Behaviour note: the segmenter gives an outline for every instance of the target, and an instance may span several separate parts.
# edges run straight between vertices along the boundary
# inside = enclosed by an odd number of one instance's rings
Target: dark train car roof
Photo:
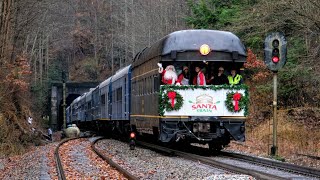
[[[225,31],[209,30],[180,30],[182,31],[177,31],[170,34],[161,39],[149,47],[137,54],[134,60],[133,67],[137,66],[150,59],[159,56],[165,56],[174,52],[199,51],[199,49],[202,44],[206,44],[210,46],[212,52],[221,52],[225,54],[231,54],[235,52],[240,57],[239,62],[244,62],[246,55],[246,50],[244,46],[240,40],[237,36],[230,32]]]

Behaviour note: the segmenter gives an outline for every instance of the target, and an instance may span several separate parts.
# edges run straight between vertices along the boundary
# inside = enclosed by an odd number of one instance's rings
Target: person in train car
[[[227,77],[224,73],[224,69],[221,65],[218,70],[218,73],[214,80],[213,84],[216,85],[229,84],[228,78]]]
[[[231,70],[231,74],[228,76],[228,80],[230,85],[237,85],[242,84],[242,82],[243,80],[241,75],[237,73],[236,68],[232,68]]]
[[[204,74],[202,70],[199,65],[195,67],[195,69],[197,76],[196,75],[193,81],[194,84],[201,86],[206,85],[206,79]]]
[[[178,82],[182,85],[189,85],[189,70],[188,66],[183,66],[182,71],[179,75],[178,78]]]
[[[215,76],[214,75],[214,68],[213,64],[210,64],[207,69],[208,69],[207,74],[203,69],[204,74],[206,74],[206,81],[206,85],[213,85]]]
[[[165,84],[169,85],[173,85],[177,82],[178,78],[175,68],[173,65],[168,65],[164,70],[161,63],[158,63],[159,69],[159,73],[161,73],[162,77],[162,82]]]
[[[206,78],[206,85],[213,85],[214,83],[214,79],[215,77],[213,72],[211,71],[209,72],[208,73],[208,74]]]

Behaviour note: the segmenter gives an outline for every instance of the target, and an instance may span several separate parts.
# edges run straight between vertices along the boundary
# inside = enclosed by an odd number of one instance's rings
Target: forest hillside
[[[296,0],[289,1],[281,0],[249,0],[245,1],[235,0],[226,1],[202,0],[197,1],[188,1],[192,14],[186,19],[188,24],[195,28],[201,28],[225,30],[230,31],[238,35],[244,42],[248,50],[248,57],[245,71],[246,81],[250,88],[250,113],[247,125],[247,140],[246,144],[258,154],[267,154],[270,148],[272,137],[272,126],[273,74],[266,67],[263,62],[264,38],[271,32],[282,32],[285,36],[288,42],[287,61],[285,67],[278,72],[278,115],[279,121],[278,126],[279,150],[279,154],[287,158],[300,153],[314,154],[319,156],[320,152],[320,132],[319,128],[320,124],[320,95],[319,91],[320,79],[320,73],[319,69],[320,61],[320,19],[320,1],[307,0],[302,3]]]

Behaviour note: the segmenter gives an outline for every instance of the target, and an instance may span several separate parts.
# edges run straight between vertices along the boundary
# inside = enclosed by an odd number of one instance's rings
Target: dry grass
[[[318,124],[319,120],[319,115],[316,111],[315,117],[309,117],[310,119],[314,118],[315,122],[312,123],[316,126],[310,126],[311,122],[307,121],[310,124],[305,124],[296,120],[295,117],[288,115],[289,111],[285,110],[286,111],[279,111],[278,116],[278,127],[277,131],[278,149],[278,156],[282,157],[286,161],[302,165],[319,168],[320,164],[319,160],[312,159],[298,154],[304,154],[316,156],[320,157],[320,132]],[[269,123],[271,121],[264,121],[256,126],[247,129],[246,136],[247,139],[245,143],[241,145],[236,143],[232,143],[228,149],[234,149],[261,156],[267,156],[270,154],[270,150],[272,143],[272,128]],[[310,110],[302,109],[298,109],[294,111],[300,111],[307,112]],[[251,123],[247,122],[249,124]]]
[[[0,130],[1,128],[0,135],[0,142],[1,140],[0,147],[0,158],[11,155],[12,154],[20,154],[24,152],[24,147],[19,143],[18,138],[20,133],[16,129],[13,124],[9,123],[7,119],[1,114],[0,115]]]

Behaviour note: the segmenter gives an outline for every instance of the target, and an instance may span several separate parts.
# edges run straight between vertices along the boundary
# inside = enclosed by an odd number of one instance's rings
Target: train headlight
[[[210,48],[207,44],[202,44],[204,45],[201,45],[200,49],[200,53],[203,55],[208,55],[210,53],[211,49]]]

